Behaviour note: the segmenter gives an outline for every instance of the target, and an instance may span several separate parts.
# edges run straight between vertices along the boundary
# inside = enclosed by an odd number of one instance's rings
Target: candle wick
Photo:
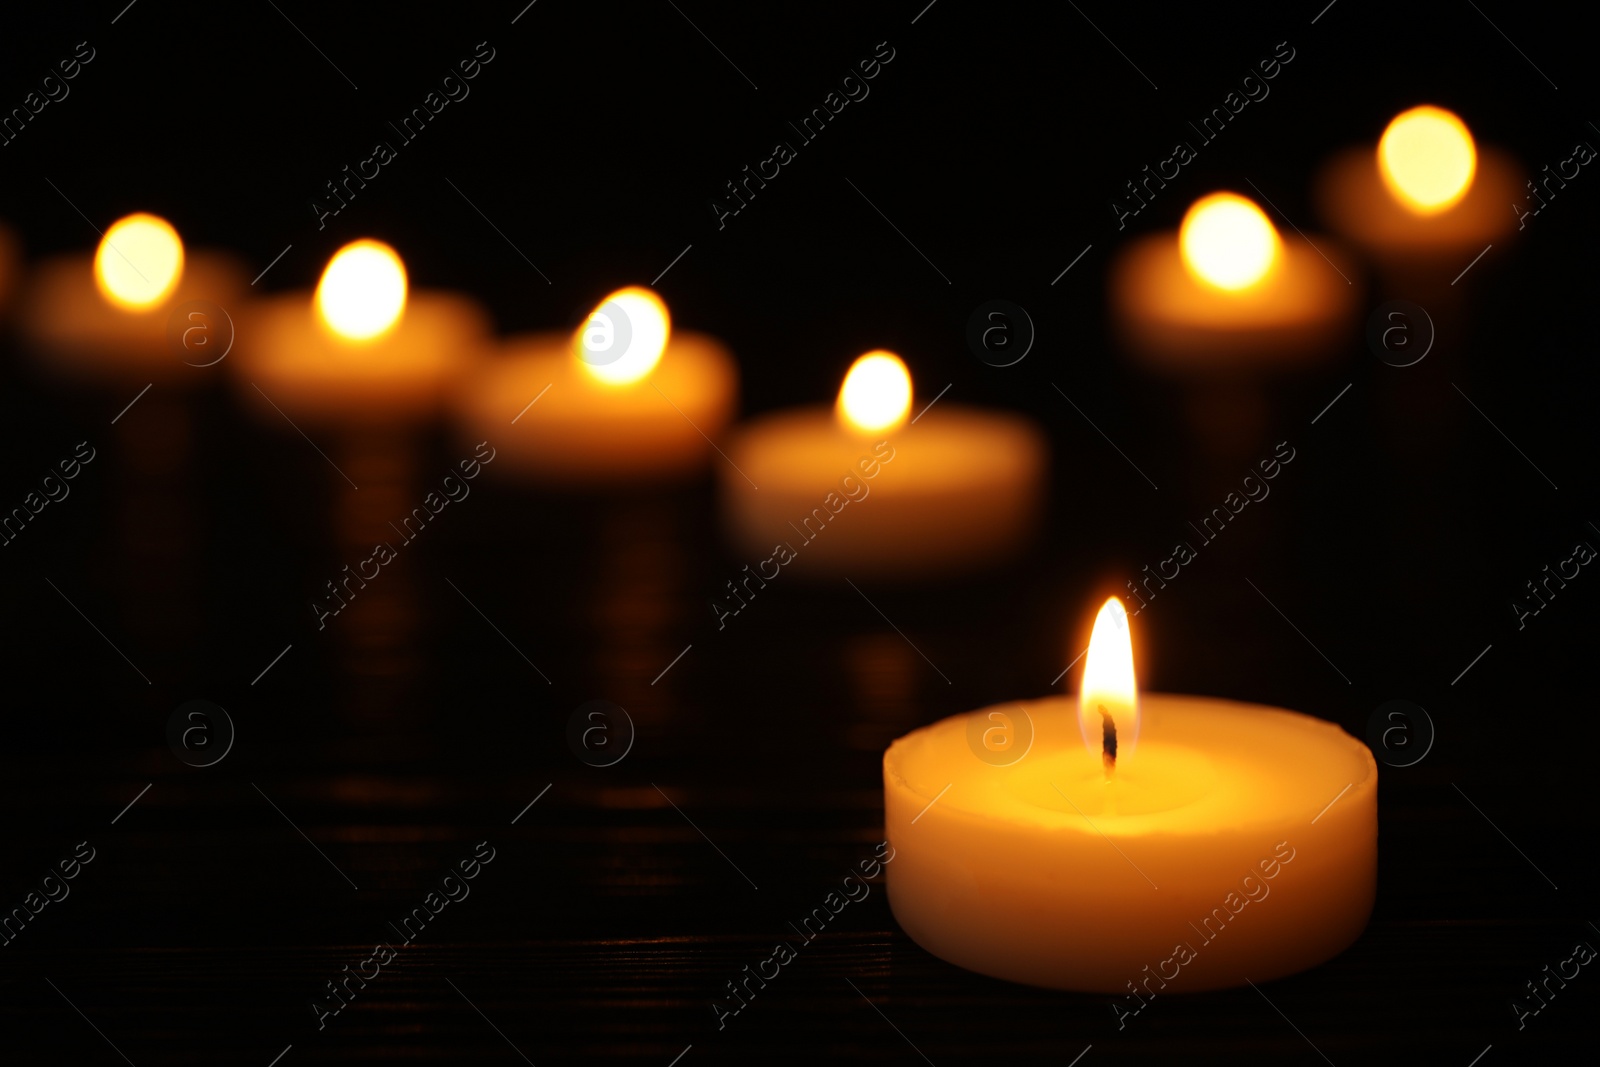
[[[1102,704],[1097,706],[1103,722],[1102,738],[1103,760],[1107,781],[1111,779],[1115,768],[1117,749],[1117,738],[1115,721]]]

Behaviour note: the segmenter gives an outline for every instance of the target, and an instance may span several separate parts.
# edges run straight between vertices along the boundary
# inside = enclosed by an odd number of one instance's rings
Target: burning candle
[[[241,331],[236,380],[239,390],[269,420],[281,419],[262,400],[263,395],[290,417],[343,426],[414,423],[436,414],[448,389],[487,347],[490,329],[487,315],[474,300],[450,292],[410,289],[404,264],[391,246],[364,238],[342,247],[330,260],[314,294],[299,292],[259,300],[245,315],[248,328]]]
[[[187,250],[172,224],[156,215],[140,213],[118,220],[105,231],[95,252],[61,255],[39,265],[18,310],[23,343],[48,373],[90,388],[94,402],[111,420],[111,501],[117,575],[130,626],[157,637],[151,670],[172,673],[193,670],[189,656],[198,645],[192,622],[202,616],[198,576],[192,564],[202,538],[204,512],[197,504],[193,467],[197,388],[216,380],[205,370],[227,355],[235,334],[229,308],[236,310],[245,282],[242,270],[229,255]]]
[[[651,289],[630,286],[607,295],[572,335],[550,332],[529,334],[506,341],[500,357],[480,365],[457,393],[455,414],[464,439],[502,441],[497,468],[544,482],[578,485],[679,479],[703,470],[737,405],[737,369],[726,347],[706,334],[673,330],[667,307]]]
[[[1402,112],[1391,121],[1376,146],[1350,149],[1332,159],[1317,182],[1320,212],[1333,228],[1372,253],[1391,275],[1453,273],[1492,242],[1508,236],[1516,219],[1513,207],[1522,197],[1520,169],[1509,156],[1490,148],[1480,149],[1466,125],[1454,112],[1426,104]]]
[[[26,343],[54,372],[97,383],[157,382],[190,385],[201,380],[193,368],[211,365],[212,353],[201,346],[208,344],[220,349],[232,341],[233,327],[226,319],[245,286],[240,268],[230,256],[208,252],[187,252],[172,224],[157,216],[140,212],[119,220],[105,232],[95,254],[62,255],[40,265],[21,309],[20,324]]]
[[[1326,961],[1354,942],[1367,924],[1375,896],[1377,771],[1369,749],[1330,723],[1289,711],[1209,698],[1138,693],[1126,612],[1113,597],[1095,619],[1079,696],[1008,703],[945,719],[894,741],[884,756],[885,819],[895,861],[888,867],[888,895],[895,918],[914,941],[950,963],[991,976],[1051,988],[1125,995],[1118,1015],[1135,1012],[1157,993],[1216,989],[1288,975]]]
[[[818,406],[778,412],[751,421],[733,439],[720,480],[725,530],[738,551],[787,560],[803,556],[806,571],[894,576],[968,567],[998,560],[1021,546],[1036,524],[1048,453],[1042,434],[1025,418],[948,403],[932,403],[911,421],[912,382],[904,363],[894,353],[875,351],[858,358],[848,372],[833,410]]]
[[[1246,197],[1220,191],[1200,199],[1188,211],[1177,234],[1158,234],[1132,242],[1114,265],[1110,285],[1113,316],[1118,331],[1137,355],[1156,368],[1183,376],[1241,370],[1271,370],[1297,366],[1336,350],[1353,320],[1357,298],[1348,267],[1330,241],[1280,235],[1262,210]]]
[[[374,570],[390,560],[448,504],[439,492],[419,490],[419,430],[441,412],[448,391],[489,345],[490,326],[486,312],[471,298],[444,291],[412,289],[402,258],[388,244],[363,238],[342,247],[329,261],[313,294],[301,291],[263,299],[246,309],[234,375],[235,388],[259,419],[287,434],[293,429],[308,438],[331,469],[334,551],[343,568],[336,580],[325,580],[310,608],[319,628],[339,630],[346,674],[363,679],[352,701],[360,709],[390,709],[396,692],[411,684],[420,611],[409,570]]]

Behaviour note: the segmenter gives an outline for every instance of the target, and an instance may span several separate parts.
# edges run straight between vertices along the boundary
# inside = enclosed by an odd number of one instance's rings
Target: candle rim
[[[1233,715],[1263,715],[1288,728],[1312,732],[1338,747],[1351,759],[1350,793],[1358,793],[1377,788],[1378,765],[1369,747],[1335,722],[1292,709],[1207,695],[1149,692],[1141,697],[1158,717],[1170,711],[1182,711],[1184,705],[1201,705]],[[1013,700],[951,715],[919,727],[892,741],[882,757],[885,784],[896,783],[929,803],[939,797],[944,783],[921,788],[898,770],[897,763],[912,757],[916,745],[931,744],[941,731],[964,730],[969,717],[1018,706],[1049,723],[1075,718],[1075,694],[1056,694],[1027,700]],[[1096,833],[1077,812],[1051,812],[1044,818],[1045,808],[1028,808],[1033,823],[964,806],[953,788],[937,800],[945,815],[993,828],[1016,829],[1045,822],[1052,831]],[[1131,815],[1102,827],[1117,836],[1192,838],[1199,835],[1227,835],[1258,825],[1273,825],[1283,817],[1285,809],[1275,808],[1252,821],[1230,820],[1203,829],[1188,826],[1175,830],[1164,829],[1158,824],[1165,814]],[[1017,768],[980,765],[966,773],[1013,775]],[[1057,739],[1070,736],[1070,748],[1083,759],[1075,724],[1069,734],[1062,728]],[[1174,740],[1154,734],[1145,743],[1163,747]],[[1310,819],[1324,801],[1307,801],[1303,803]],[[1041,705],[1051,713],[1047,718],[1037,712]],[[1186,740],[1182,747],[1196,748]]]

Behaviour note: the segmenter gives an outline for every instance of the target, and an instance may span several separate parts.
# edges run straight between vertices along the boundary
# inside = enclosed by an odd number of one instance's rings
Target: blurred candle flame
[[[158,306],[178,285],[184,268],[184,249],[177,232],[165,219],[146,213],[137,213],[118,220],[104,234],[97,250],[94,267],[97,286],[104,297],[118,307],[135,312]]]
[[[360,239],[343,247],[330,259],[317,288],[315,302],[322,321],[338,336],[353,341],[368,341],[383,335],[398,322],[406,306],[408,283],[405,268],[400,256],[388,245],[372,239]]]
[[[1378,151],[1379,170],[1385,184],[1398,201],[1412,213],[1424,216],[1438,214],[1453,206],[1467,194],[1475,175],[1476,153],[1474,140],[1465,123],[1453,112],[1430,105],[1422,105],[1403,112],[1393,119],[1380,139]]]
[[[1234,291],[1248,288],[1264,278],[1280,258],[1281,242],[1276,230],[1261,209],[1247,198],[1228,192],[1219,192],[1204,197],[1191,206],[1180,227],[1180,244],[1182,259],[1190,273],[1204,283],[1223,290]]]
[[[839,420],[848,429],[870,433],[881,433],[897,428],[905,422],[910,409],[912,393],[910,375],[903,361],[895,354],[882,349],[863,354],[854,362],[847,373],[839,394],[836,409]]]
[[[638,382],[650,375],[660,361],[670,338],[670,315],[663,301],[649,288],[630,286],[611,293],[591,312],[574,336],[574,349],[585,372],[603,383],[620,386]]]

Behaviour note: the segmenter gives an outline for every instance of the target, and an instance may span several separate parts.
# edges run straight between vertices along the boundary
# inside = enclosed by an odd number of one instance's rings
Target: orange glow
[[[1206,196],[1191,206],[1180,227],[1180,244],[1183,263],[1191,274],[1205,284],[1228,291],[1242,290],[1263,279],[1281,256],[1281,241],[1270,220],[1252,201],[1236,194],[1221,192]]]
[[[910,375],[903,361],[893,352],[878,350],[863,355],[854,362],[847,373],[839,394],[836,409],[839,420],[847,429],[869,433],[881,433],[897,428],[905,422],[910,409],[912,394]]]
[[[1078,718],[1085,745],[1099,758],[1104,750],[1106,716],[1115,725],[1116,758],[1119,763],[1132,753],[1137,741],[1140,724],[1138,687],[1133,661],[1129,620],[1122,601],[1111,596],[1097,613],[1090,639],[1078,702]]]
[[[329,260],[316,291],[315,302],[322,321],[338,336],[353,341],[367,341],[377,338],[391,329],[403,314],[407,298],[408,280],[402,260],[389,245],[371,239],[361,239],[344,246]]]
[[[169,296],[181,280],[184,264],[184,249],[177,232],[166,220],[150,214],[138,213],[119,220],[104,234],[97,250],[94,264],[96,283],[102,295],[113,304],[126,310],[140,311],[156,307]]]
[[[664,303],[651,289],[633,286],[611,293],[588,316],[573,338],[574,349],[584,370],[598,380],[611,385],[626,385],[638,382],[650,375],[660,361],[670,338],[670,316]]]
[[[1408,109],[1393,119],[1382,136],[1378,150],[1379,169],[1385,185],[1400,203],[1415,214],[1426,216],[1443,212],[1461,200],[1470,188],[1476,171],[1476,152],[1473,137],[1463,121],[1451,111],[1428,105]]]

